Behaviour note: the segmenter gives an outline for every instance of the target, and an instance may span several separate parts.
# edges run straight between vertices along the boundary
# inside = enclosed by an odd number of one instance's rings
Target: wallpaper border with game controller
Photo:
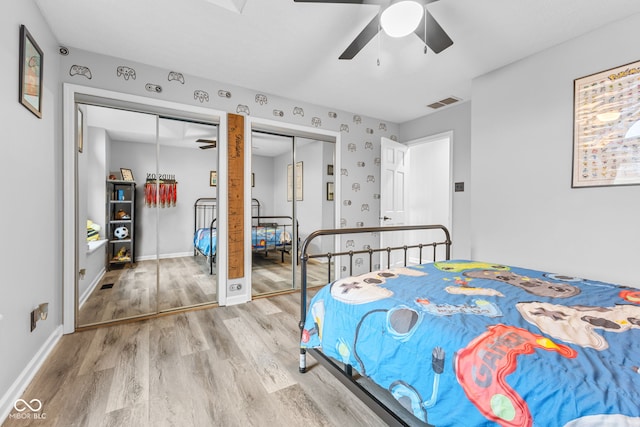
[[[178,66],[174,69],[165,69],[73,48],[60,48],[63,81],[81,85],[150,97],[155,97],[185,104],[204,106],[233,113],[325,129],[340,132],[342,137],[342,166],[340,171],[341,179],[342,200],[335,202],[342,203],[339,227],[358,227],[375,226],[379,224],[380,199],[380,170],[381,156],[380,137],[397,140],[398,125],[369,117],[281,97],[229,84],[187,75],[180,72]],[[366,248],[377,243],[378,236],[365,234],[342,239],[343,249]],[[363,259],[355,259],[356,273],[363,272],[367,267]]]

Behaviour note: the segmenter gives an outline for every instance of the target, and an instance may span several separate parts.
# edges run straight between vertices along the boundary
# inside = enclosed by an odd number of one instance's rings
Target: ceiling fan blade
[[[380,4],[380,1],[370,0],[294,0],[294,2],[305,3],[319,3],[350,4]]]
[[[379,17],[377,14],[372,20],[361,32],[346,49],[340,56],[339,59],[345,59],[349,60],[354,58],[379,32]]]
[[[444,30],[433,17],[427,9],[426,16],[426,41],[425,38],[424,16],[414,33],[433,51],[437,54],[454,44],[452,40]]]

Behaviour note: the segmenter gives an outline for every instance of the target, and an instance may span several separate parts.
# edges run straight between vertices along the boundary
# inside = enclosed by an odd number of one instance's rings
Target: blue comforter
[[[391,269],[339,280],[319,290],[310,303],[301,343],[302,347],[316,347],[340,362],[348,363],[387,390],[419,419],[434,426],[640,426],[640,290],[606,283],[496,264],[466,261],[449,261],[406,268]]]
[[[285,245],[291,244],[291,235],[281,227],[265,226],[252,226],[252,245],[255,250],[281,247]],[[216,255],[217,237],[217,229],[199,228],[194,235],[194,245],[204,256]]]

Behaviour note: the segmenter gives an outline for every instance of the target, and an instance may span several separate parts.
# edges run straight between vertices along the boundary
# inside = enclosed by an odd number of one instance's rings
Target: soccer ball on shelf
[[[117,228],[114,231],[114,236],[118,239],[124,239],[128,237],[129,235],[129,231],[127,227],[122,226]]]

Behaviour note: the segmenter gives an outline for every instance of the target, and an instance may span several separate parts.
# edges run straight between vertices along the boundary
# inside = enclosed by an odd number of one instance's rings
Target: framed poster
[[[574,80],[574,128],[572,188],[586,187],[640,184],[640,107],[640,61],[638,61]]]
[[[210,171],[210,186],[215,187],[217,186],[217,171]]]
[[[303,162],[296,162],[295,173],[295,185],[296,201],[303,201]],[[292,164],[288,164],[287,167],[287,200],[292,202],[293,198],[293,194],[294,190],[293,185],[293,168]]]
[[[122,179],[125,181],[134,181],[134,179],[133,174],[131,169],[121,168]]]
[[[21,25],[20,30],[19,65],[19,102],[39,118],[42,118],[42,93],[43,71],[43,52],[24,25]]]

